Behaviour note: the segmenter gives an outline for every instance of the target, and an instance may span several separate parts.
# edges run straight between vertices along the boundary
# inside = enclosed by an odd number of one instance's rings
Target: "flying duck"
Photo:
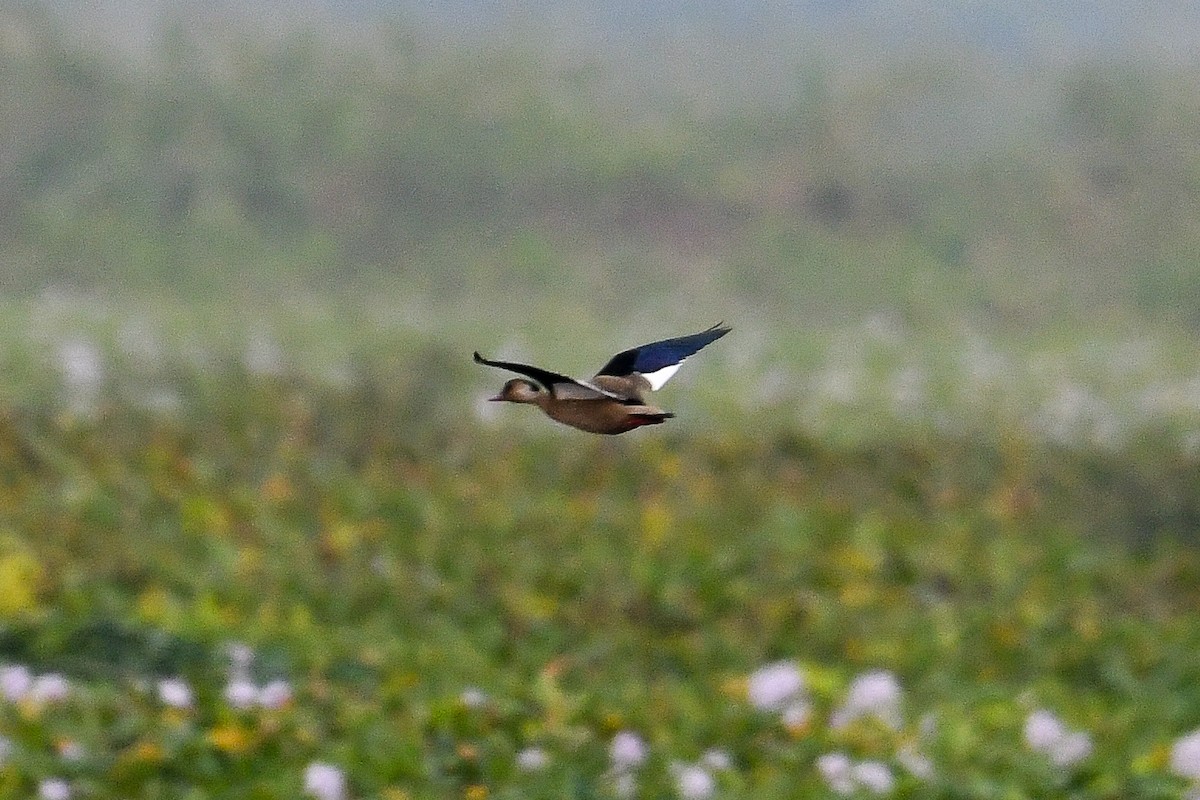
[[[547,416],[558,422],[587,432],[616,435],[646,425],[660,424],[675,415],[644,402],[643,392],[659,390],[675,373],[683,361],[731,330],[721,323],[699,333],[658,341],[623,351],[612,357],[591,380],[576,379],[529,365],[485,359],[476,350],[474,362],[518,373],[526,377],[507,380],[500,393],[488,400],[537,405]]]

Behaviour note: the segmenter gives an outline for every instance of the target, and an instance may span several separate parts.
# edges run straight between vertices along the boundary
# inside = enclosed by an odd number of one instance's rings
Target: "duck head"
[[[545,393],[541,387],[527,380],[517,378],[507,381],[498,395],[488,398],[491,401],[501,401],[517,403],[536,404],[540,396]]]

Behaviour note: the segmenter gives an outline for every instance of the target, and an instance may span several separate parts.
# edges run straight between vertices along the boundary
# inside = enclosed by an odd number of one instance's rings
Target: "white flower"
[[[193,695],[190,687],[186,681],[180,678],[161,679],[157,686],[159,700],[162,704],[174,708],[191,708],[193,701]]]
[[[877,761],[865,761],[852,766],[852,778],[857,785],[867,789],[875,794],[888,794],[894,789],[894,779],[891,771],[887,765]]]
[[[248,680],[238,678],[234,678],[227,683],[223,693],[224,698],[229,705],[238,710],[245,710],[257,704],[259,696],[259,690],[257,686]]]
[[[468,687],[461,692],[459,699],[460,703],[467,708],[472,709],[478,709],[484,707],[488,701],[488,696],[480,689],[476,687]]]
[[[526,772],[535,772],[545,769],[549,764],[549,755],[544,749],[534,746],[530,746],[520,751],[516,757],[516,764],[519,769]]]
[[[1027,718],[1024,728],[1024,735],[1026,742],[1031,749],[1041,752],[1049,752],[1065,735],[1065,727],[1055,714],[1049,711],[1041,709],[1031,713]]]
[[[1200,781],[1200,728],[1180,737],[1172,746],[1170,757],[1170,768],[1176,775],[1196,781]]]
[[[1064,736],[1048,753],[1052,762],[1058,766],[1067,767],[1072,766],[1084,760],[1090,756],[1093,746],[1091,738],[1086,732],[1074,731]]]
[[[614,736],[610,744],[609,753],[613,768],[619,771],[627,771],[637,767],[643,763],[647,756],[647,749],[643,740],[636,733],[629,731],[621,731]]]
[[[306,769],[304,775],[304,791],[318,800],[343,800],[346,795],[346,782],[344,773],[336,766],[322,762],[312,762]]]
[[[881,762],[875,761],[866,761],[855,763],[844,753],[835,752],[823,755],[817,759],[816,767],[829,787],[838,794],[849,795],[864,789],[875,794],[887,794],[894,790],[895,780],[890,768]]]
[[[7,738],[0,735],[0,766],[2,768],[14,751],[14,744]]]
[[[710,748],[701,756],[700,763],[709,769],[717,772],[731,770],[733,766],[733,758],[729,751],[723,748]]]
[[[281,678],[268,683],[258,691],[257,702],[264,708],[274,710],[282,708],[291,702],[293,695],[291,684]]]
[[[816,766],[822,777],[830,788],[837,793],[847,795],[852,794],[855,790],[855,781],[853,775],[853,763],[848,756],[840,752],[823,754],[816,760]]]
[[[71,796],[71,789],[70,785],[67,781],[60,779],[54,778],[41,781],[38,788],[38,795],[41,800],[68,800]]]
[[[56,746],[59,756],[64,761],[70,763],[77,763],[82,761],[86,758],[87,752],[85,748],[79,742],[72,740],[65,740],[59,742]]]
[[[843,728],[861,717],[874,716],[889,727],[898,728],[902,723],[900,708],[902,689],[893,673],[886,671],[872,671],[859,676],[851,683],[846,700],[840,708],[835,711],[830,720],[831,727],[838,729]]]
[[[31,689],[33,682],[33,677],[29,669],[22,665],[7,665],[0,669],[0,692],[7,701],[18,702],[24,699]]]
[[[760,668],[749,676],[747,691],[749,702],[757,709],[767,711],[781,710],[789,700],[804,689],[803,676],[793,663],[786,661],[779,661]]]
[[[897,751],[896,756],[897,761],[913,776],[922,779],[930,779],[933,775],[933,766],[929,759],[911,745],[906,745]]]
[[[1062,767],[1070,767],[1089,757],[1094,747],[1091,738],[1086,732],[1069,730],[1055,714],[1043,709],[1031,713],[1027,718],[1024,728],[1024,736],[1029,747],[1035,751],[1043,753],[1056,765]]]
[[[790,729],[797,729],[805,727],[812,716],[812,705],[806,700],[796,700],[789,703],[783,710],[781,716],[782,721],[785,726]]]
[[[707,800],[712,797],[716,789],[716,782],[710,773],[699,765],[679,764],[673,766],[672,770],[674,774],[677,794],[683,800]]]
[[[29,696],[32,701],[39,704],[44,704],[64,701],[69,697],[71,689],[69,681],[62,675],[58,673],[47,673],[36,677],[29,691]]]

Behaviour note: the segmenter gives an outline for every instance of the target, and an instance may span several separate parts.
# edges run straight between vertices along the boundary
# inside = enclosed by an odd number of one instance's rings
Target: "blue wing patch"
[[[635,373],[650,374],[678,364],[683,360],[728,333],[731,329],[721,323],[699,333],[659,341],[626,350],[614,356],[597,374],[612,376],[625,376]]]

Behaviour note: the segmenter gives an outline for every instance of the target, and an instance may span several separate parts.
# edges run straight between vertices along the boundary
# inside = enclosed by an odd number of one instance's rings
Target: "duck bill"
[[[490,402],[498,402],[506,400],[501,393],[486,399]]]

